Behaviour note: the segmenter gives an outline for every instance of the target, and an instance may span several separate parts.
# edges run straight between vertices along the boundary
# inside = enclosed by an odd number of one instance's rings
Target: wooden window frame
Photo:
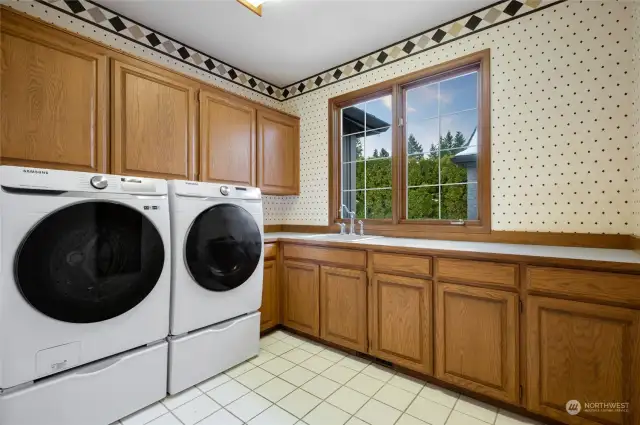
[[[349,221],[341,218],[340,208],[341,204],[341,129],[340,110],[346,107],[390,94],[392,98],[392,219],[364,219],[366,232],[390,236],[410,236],[418,234],[439,233],[491,233],[491,128],[490,49],[481,51],[440,64],[329,99],[328,105],[329,131],[329,225]],[[406,168],[407,166],[404,127],[399,126],[399,117],[406,123],[404,107],[406,89],[468,72],[472,69],[477,70],[478,74],[478,206],[478,218],[474,220],[465,220],[463,225],[457,225],[448,220],[410,220],[406,218],[407,194]]]

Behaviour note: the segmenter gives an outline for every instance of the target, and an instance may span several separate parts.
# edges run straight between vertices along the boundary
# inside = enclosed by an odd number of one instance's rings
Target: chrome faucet
[[[350,221],[350,228],[349,235],[355,235],[355,212],[351,211],[349,211],[348,207],[344,204],[342,204],[342,209],[346,210],[347,214],[349,215]]]

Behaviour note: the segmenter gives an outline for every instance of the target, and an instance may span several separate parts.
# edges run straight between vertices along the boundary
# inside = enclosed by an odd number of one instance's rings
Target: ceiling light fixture
[[[259,16],[262,16],[262,4],[269,0],[236,0],[240,3]]]

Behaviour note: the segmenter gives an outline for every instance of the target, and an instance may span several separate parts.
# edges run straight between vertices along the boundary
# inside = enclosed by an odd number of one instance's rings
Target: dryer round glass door
[[[233,289],[241,285],[253,274],[259,263],[262,250],[262,239],[260,229],[251,214],[241,207],[230,204],[221,204],[212,207],[201,213],[194,221],[187,235],[185,247],[185,259],[187,267],[193,278],[198,284],[209,290],[221,292]]]
[[[14,269],[17,284],[22,294],[33,307],[50,317],[66,322],[81,323],[92,323],[116,317],[135,307],[153,290],[164,268],[165,253],[162,239],[156,227],[140,212],[125,205],[103,201],[75,203],[47,216],[37,224],[25,238],[16,255]]]

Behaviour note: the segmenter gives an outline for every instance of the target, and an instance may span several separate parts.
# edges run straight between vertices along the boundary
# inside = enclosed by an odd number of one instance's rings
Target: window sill
[[[390,220],[369,220],[363,219],[365,234],[395,237],[423,237],[437,234],[440,238],[448,234],[454,235],[467,234],[487,234],[491,233],[491,229],[489,225],[483,225],[478,221],[468,221],[463,225],[453,225],[448,222],[437,223],[426,221],[402,220],[398,223],[394,223]],[[338,219],[334,223],[344,223],[349,224],[349,219]]]

